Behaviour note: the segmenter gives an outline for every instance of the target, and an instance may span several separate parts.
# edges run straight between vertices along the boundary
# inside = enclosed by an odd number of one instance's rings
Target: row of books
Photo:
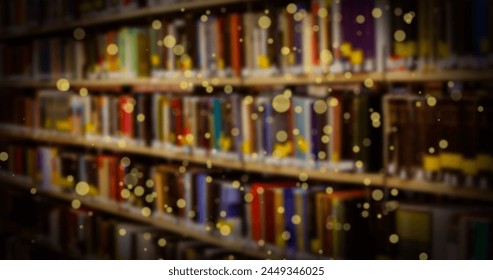
[[[439,201],[434,203],[427,199],[422,202],[413,195],[405,193],[393,194],[384,200],[380,200],[375,193],[368,190],[340,186],[314,185],[306,186],[291,182],[249,178],[235,174],[224,175],[218,172],[190,167],[182,172],[178,166],[158,164],[149,167],[150,173],[142,178],[124,180],[121,189],[128,189],[130,183],[135,183],[132,196],[136,193],[138,181],[142,179],[155,195],[153,215],[169,215],[181,221],[183,226],[189,222],[195,223],[195,230],[205,226],[218,231],[218,235],[237,239],[241,236],[246,236],[254,242],[270,249],[283,248],[287,251],[306,251],[332,258],[369,259],[377,257],[407,259],[490,259],[493,255],[491,228],[493,220],[493,209],[488,204]],[[17,208],[10,211],[2,210],[2,217],[15,214],[18,222],[21,213],[34,224],[36,229],[49,238],[41,239],[77,256],[85,256],[89,258],[145,259],[204,258],[230,258],[232,254],[223,249],[213,248],[197,241],[193,241],[182,236],[164,233],[152,227],[133,224],[100,217],[89,209],[75,209],[47,204],[42,209],[23,206],[31,199],[23,196],[15,203],[3,203],[3,207],[10,205]],[[20,160],[18,151],[9,157],[9,163]],[[1,162],[2,173],[7,169],[11,172],[20,170],[10,169]],[[243,177],[238,181],[227,177]],[[26,146],[17,146],[21,151]]]
[[[72,47],[66,54],[76,51],[74,57],[84,58],[82,63],[74,63],[79,67],[73,74],[75,78],[89,77],[94,78],[152,77],[203,76],[272,76],[278,74],[293,74],[361,72],[376,72],[410,70],[422,71],[448,69],[485,69],[493,65],[493,54],[489,46],[493,36],[493,28],[489,22],[493,4],[486,0],[460,1],[453,0],[437,1],[414,0],[410,1],[387,1],[383,0],[365,1],[364,6],[356,0],[334,1],[314,0],[307,4],[303,2],[291,4],[286,7],[270,6],[260,12],[206,14],[198,15],[188,14],[176,19],[165,17],[154,20],[151,26],[127,26],[114,30],[88,32],[83,40],[85,47]],[[47,59],[43,40],[31,44],[29,53],[21,53],[25,64],[20,71],[14,71],[7,60],[4,64],[4,78],[30,72],[32,78],[42,78],[51,74],[53,79],[58,73],[54,64],[58,58]],[[16,44],[6,44],[4,53],[19,52]],[[60,49],[68,39],[56,38]]]
[[[176,0],[168,0],[164,1],[160,0],[64,0],[19,0],[17,1],[2,1],[0,4],[0,15],[2,19],[0,22],[0,30],[4,31],[13,32],[27,31],[28,29],[41,26],[48,27],[65,23],[69,23],[75,20],[82,19],[106,16],[112,14],[123,13],[143,7],[147,5],[152,6],[167,4],[166,2],[179,2]]]
[[[124,221],[84,208],[75,209],[63,204],[54,204],[42,199],[34,200],[30,197],[15,194],[9,199],[16,199],[18,207],[30,210],[35,218],[29,220],[17,219],[12,222],[10,214],[3,213],[2,218],[8,224],[5,241],[3,252],[6,259],[64,259],[68,258],[79,259],[156,260],[203,259],[232,259],[245,258],[241,253],[237,253],[190,239],[180,235],[173,234],[145,225]],[[0,230],[5,228],[0,226]]]
[[[458,97],[458,95],[442,96],[405,94],[390,95],[385,99],[386,107],[385,115],[389,124],[389,129],[387,133],[388,149],[388,172],[393,175],[399,176],[403,178],[423,179],[440,182],[453,186],[478,187],[482,189],[488,189],[492,187],[492,161],[493,151],[490,144],[493,138],[491,123],[493,106],[492,99],[484,95]]]
[[[72,92],[61,92],[49,90],[40,90],[35,98],[23,95],[5,101],[12,105],[12,111],[5,110],[2,122],[85,137],[89,140],[111,141],[116,142],[123,140],[138,145],[149,145],[155,148],[187,154],[286,165],[343,170],[372,171],[381,169],[381,135],[382,123],[380,94],[363,90],[356,93],[350,90],[333,90],[327,98],[327,88],[300,87],[272,92],[262,92],[254,96],[241,96],[235,93],[223,93],[206,96],[192,95],[183,96],[170,93],[113,95],[109,93],[81,96]],[[321,92],[325,97],[309,97],[310,93]]]
[[[296,182],[278,181],[252,177],[231,173],[227,174],[214,170],[157,163],[153,165],[131,160],[127,157],[104,154],[92,155],[49,147],[32,147],[10,146],[7,150],[10,156],[7,162],[0,163],[0,168],[8,174],[27,175],[35,179],[38,188],[50,191],[63,191],[91,197],[105,203],[116,201],[131,211],[139,211],[145,216],[159,216],[178,223],[190,229],[206,232],[214,232],[218,237],[229,238],[245,237],[250,246],[265,246],[274,250],[284,250],[290,254],[305,253],[341,259],[346,258],[371,258],[375,253],[368,239],[371,235],[367,217],[360,215],[365,210],[362,205],[369,199],[369,193],[365,190],[331,187]]]

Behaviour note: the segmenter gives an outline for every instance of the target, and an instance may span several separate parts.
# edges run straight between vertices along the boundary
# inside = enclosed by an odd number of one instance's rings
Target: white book
[[[378,32],[375,32],[375,39],[376,45],[375,47],[376,51],[375,55],[376,65],[376,72],[384,72],[386,69],[387,59],[390,55],[391,40],[390,27],[390,11],[388,10],[389,4],[389,0],[375,0],[375,8],[382,10],[382,16],[378,18],[375,18],[375,30]]]
[[[314,33],[313,30],[313,17],[311,13],[307,13],[302,21],[302,50],[303,72],[307,74],[312,73],[313,61],[313,50],[312,46]]]

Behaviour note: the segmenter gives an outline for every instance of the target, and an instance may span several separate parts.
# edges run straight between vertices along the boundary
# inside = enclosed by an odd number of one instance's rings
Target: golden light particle
[[[356,145],[352,148],[353,153],[359,153],[360,151],[360,147]]]
[[[290,102],[289,98],[285,97],[283,94],[279,94],[273,98],[272,105],[273,109],[277,112],[282,113],[287,112],[290,106]]]
[[[185,49],[183,45],[179,44],[176,44],[173,48],[173,52],[175,55],[180,56],[184,54],[185,53]]]
[[[285,231],[281,234],[281,238],[286,241],[290,239],[291,238],[291,234],[287,231]]]
[[[326,135],[322,136],[321,139],[322,143],[327,144],[330,142],[330,137]]]
[[[88,95],[88,91],[87,88],[81,88],[79,91],[79,95],[82,97],[86,97]]]
[[[227,94],[231,94],[233,91],[233,87],[230,85],[226,85],[224,88],[224,92]]]
[[[185,90],[187,90],[189,87],[189,83],[185,81],[181,81],[179,85],[180,89]]]
[[[120,230],[119,228],[118,234],[121,236],[125,236],[127,233],[126,229],[122,228]]]
[[[56,84],[58,90],[62,92],[65,92],[69,90],[70,88],[70,83],[68,79],[62,78],[63,79],[59,79]]]
[[[339,102],[337,98],[331,97],[329,99],[329,106],[334,107],[335,107],[339,105]]]
[[[249,193],[246,193],[244,196],[244,201],[247,203],[251,203],[253,200],[253,194]]]
[[[130,198],[131,194],[130,190],[126,189],[122,189],[124,190],[121,190],[120,194],[123,199],[127,199]]]
[[[287,98],[291,98],[292,96],[292,90],[290,89],[286,89],[283,91],[283,95]]]
[[[326,18],[328,15],[328,10],[325,8],[319,8],[317,14],[319,18]]]
[[[342,227],[343,230],[345,231],[349,231],[351,229],[351,225],[348,223],[344,223]]]
[[[225,218],[227,216],[227,212],[223,210],[221,211],[220,212],[220,216],[221,218]]]
[[[182,166],[180,166],[178,171],[180,171],[178,172],[182,174],[186,172],[186,167]]]
[[[389,237],[389,242],[392,244],[397,244],[399,241],[399,236],[396,234],[391,234]]]
[[[211,138],[211,134],[208,132],[207,131],[204,135],[204,136],[206,139],[210,139]]]
[[[34,195],[38,192],[37,191],[35,188],[31,188],[30,191],[31,194]]]
[[[361,214],[362,217],[364,218],[368,218],[369,216],[369,211],[365,210],[363,210]]]
[[[392,196],[397,196],[399,193],[398,189],[393,188],[392,190],[391,188],[391,192],[390,192]]]
[[[79,40],[83,40],[85,38],[86,34],[85,30],[81,28],[76,28],[75,30],[74,28],[73,35],[74,39]]]
[[[443,139],[439,141],[439,147],[442,149],[446,149],[448,146],[448,141],[444,139]]]
[[[429,96],[426,101],[428,105],[428,106],[433,107],[437,104],[437,99],[435,97],[431,96]]]
[[[152,236],[151,233],[147,232],[146,231],[143,235],[144,240],[148,240],[147,241],[151,240]]]
[[[154,187],[154,181],[151,179],[147,179],[146,183],[146,187],[150,188]]]
[[[153,195],[149,194],[145,196],[145,201],[148,203],[152,203],[154,200],[155,199]]]
[[[210,176],[206,176],[206,181],[207,183],[211,183],[213,180],[214,179]]]
[[[381,126],[381,122],[379,121],[374,121],[373,123],[372,121],[372,126],[376,128],[379,128]]]
[[[414,17],[413,16],[411,13],[406,13],[405,15],[404,13],[403,19],[407,24],[411,24],[413,20]]]
[[[422,260],[428,260],[428,254],[424,252],[423,252],[419,254],[419,259]]]
[[[138,197],[140,197],[144,195],[145,190],[142,186],[138,186],[134,188],[134,194]]]
[[[265,241],[262,239],[260,239],[257,243],[258,245],[262,247],[263,246],[265,245]]]
[[[145,115],[141,113],[140,112],[137,116],[137,121],[140,122],[144,122],[145,120]]]
[[[384,197],[384,195],[383,191],[379,189],[375,189],[374,191],[373,189],[372,195],[371,193],[373,200],[377,201],[381,201]]]
[[[74,177],[72,175],[68,175],[66,179],[70,182],[73,182],[74,181]]]
[[[300,106],[296,106],[294,109],[295,113],[300,114],[303,112],[303,108]]]
[[[106,50],[109,55],[116,55],[118,52],[118,47],[117,45],[112,43],[107,46]]]
[[[231,234],[231,227],[228,225],[222,225],[220,228],[220,234],[223,236],[227,236]]]
[[[288,133],[285,131],[278,131],[276,134],[276,140],[279,142],[285,142],[288,138]]]
[[[76,190],[77,195],[84,196],[88,194],[90,189],[89,184],[87,182],[81,181],[82,182],[78,182],[75,187],[75,192]]]
[[[231,131],[231,135],[235,137],[238,136],[239,136],[240,132],[239,128],[232,128]]]
[[[324,151],[320,151],[320,153],[319,151],[317,155],[318,159],[324,160],[325,158],[326,160],[326,153]]]
[[[264,188],[262,187],[260,187],[256,189],[257,194],[262,195],[264,192]]]
[[[394,39],[398,42],[403,42],[406,38],[406,33],[402,30],[398,30],[394,32]]]
[[[383,14],[381,9],[379,8],[374,8],[372,11],[372,16],[377,19],[381,17],[382,15]]]
[[[296,4],[292,3],[291,3],[287,5],[286,8],[287,12],[290,14],[295,14],[297,12],[297,8]]]
[[[323,64],[331,64],[333,61],[333,56],[330,50],[325,49],[320,52],[320,59]]]
[[[358,15],[356,18],[356,22],[359,24],[363,24],[365,21],[365,17],[362,15]]]
[[[360,160],[359,160],[355,162],[355,167],[361,169],[359,168],[363,168],[363,164],[364,165],[362,161]]]
[[[380,113],[376,112],[373,112],[370,116],[370,118],[373,122],[380,121],[381,117]]]
[[[327,125],[325,126],[324,126],[323,130],[324,134],[328,135],[332,134],[333,130],[332,126],[331,125]]]
[[[186,207],[186,201],[183,199],[178,199],[176,203],[177,207],[181,209]]]
[[[124,167],[126,167],[130,166],[131,162],[130,158],[126,157],[124,157],[120,160],[120,164]]]
[[[297,128],[293,129],[293,135],[298,136],[300,133],[299,129],[295,129]]]
[[[128,102],[124,104],[122,108],[126,113],[131,114],[134,110],[134,105],[132,103]]]
[[[374,81],[372,79],[368,78],[366,80],[365,78],[364,85],[367,88],[372,88],[374,85]]]
[[[364,139],[363,140],[363,145],[364,147],[368,147],[371,146],[372,142],[371,139],[367,138],[366,138]]]
[[[481,113],[484,112],[484,107],[482,106],[478,106],[477,111]]]
[[[162,25],[162,22],[159,20],[154,20],[152,23],[152,27],[154,30],[158,30],[161,29]]]
[[[281,206],[280,206],[276,209],[277,213],[282,214],[285,212],[285,208]]]
[[[200,18],[201,21],[203,22],[207,22],[208,18],[208,16],[206,15],[202,15]]]
[[[176,39],[175,37],[171,35],[168,35],[164,37],[163,42],[163,43],[165,47],[170,49],[174,47],[176,44]]]
[[[313,107],[314,105],[314,111],[318,114],[323,114],[327,112],[328,107],[326,102],[321,100],[317,100],[316,102],[315,100]]]
[[[308,180],[308,174],[305,172],[301,172],[299,175],[299,180],[303,182]]]
[[[206,88],[206,92],[210,94],[211,93],[213,92],[213,87],[211,86],[207,86]]]
[[[344,78],[348,80],[352,78],[352,73],[350,72],[345,72],[344,74]]]
[[[1,152],[0,155],[0,161],[4,161],[3,162],[7,161],[9,157],[8,155],[9,154],[5,152]]]
[[[366,177],[363,181],[363,184],[366,186],[370,186],[371,184],[371,179],[367,178]]]
[[[422,105],[421,101],[416,101],[416,102],[415,104],[417,108],[420,108]]]
[[[370,203],[366,202],[363,204],[363,208],[367,210],[370,208]]]
[[[267,16],[263,15],[265,16],[261,16],[258,20],[258,26],[263,29],[268,29],[271,25],[271,19]]]
[[[297,12],[296,12],[293,17],[295,21],[299,22],[302,21],[305,16],[305,15],[306,14],[301,11]]]
[[[297,225],[301,223],[301,217],[298,215],[294,215],[293,217],[292,215],[291,222],[295,225]]]
[[[144,217],[148,217],[150,216],[152,212],[150,208],[146,207],[144,207],[143,209],[142,207],[141,213]]]
[[[159,247],[165,247],[167,243],[167,242],[165,238],[161,238],[157,240],[159,241],[157,242]]]
[[[286,56],[289,55],[290,51],[290,48],[285,46],[283,47],[282,47],[280,51],[282,55]]]
[[[236,180],[232,182],[232,184],[233,188],[237,189],[240,188],[241,184],[238,180]]]
[[[77,199],[73,200],[71,203],[71,207],[75,209],[79,209],[81,206],[81,201]]]

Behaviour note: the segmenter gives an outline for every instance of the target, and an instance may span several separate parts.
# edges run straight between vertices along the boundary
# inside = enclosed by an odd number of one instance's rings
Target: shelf
[[[41,131],[37,132],[27,128],[21,128],[4,125],[0,125],[1,134],[8,137],[61,145],[69,145],[97,149],[101,149],[121,153],[133,154],[158,158],[176,160],[205,165],[211,168],[218,167],[246,172],[253,172],[297,178],[304,172],[309,180],[317,180],[330,181],[336,183],[349,183],[358,184],[371,183],[371,185],[383,186],[383,176],[376,174],[338,172],[330,170],[320,169],[317,170],[286,166],[278,166],[265,163],[243,161],[212,157],[202,157],[143,146],[127,144],[122,141],[115,143],[116,142],[95,141],[72,135]]]
[[[309,180],[361,185],[375,187],[393,188],[410,191],[443,195],[454,197],[493,202],[493,192],[481,190],[476,188],[454,187],[441,183],[413,180],[406,180],[394,177],[390,177],[377,173],[361,173],[341,172],[323,169],[311,169],[289,166],[276,165],[264,163],[209,157],[202,157],[142,146],[110,142],[88,140],[77,136],[48,132],[34,132],[30,129],[4,125],[0,125],[0,130],[2,135],[10,138],[21,139],[39,142],[107,150],[119,153],[133,154],[143,156],[173,160],[203,165],[212,168],[217,167],[249,173],[257,173],[282,176],[298,179],[302,176]]]
[[[493,74],[493,70],[489,69],[485,70],[449,70],[429,72],[390,72],[386,73],[385,82],[421,82],[444,81],[491,81]]]
[[[475,188],[471,188],[460,186],[455,187],[442,183],[425,181],[423,180],[406,180],[394,177],[390,177],[386,179],[386,187],[409,191],[429,193],[448,196],[452,197],[463,198],[481,201],[493,202],[493,192],[488,190],[482,190]]]
[[[146,78],[124,79],[79,79],[69,80],[70,84],[72,88],[86,88],[96,90],[120,90],[124,87],[132,87],[132,91],[140,91],[149,92],[170,90],[173,91],[190,91],[195,87],[208,87],[206,86],[219,87],[229,86],[236,87],[256,87],[298,85],[341,85],[354,84],[358,86],[368,80],[372,83],[420,82],[445,81],[489,81],[493,75],[493,70],[479,71],[473,71],[460,70],[456,71],[430,72],[361,73],[314,75],[299,75],[301,76],[288,75],[268,77],[259,77],[229,78],[221,77],[199,78],[187,78],[180,76],[169,78]],[[57,81],[50,81],[22,80],[16,79],[14,80],[0,80],[0,88],[55,88]]]
[[[210,0],[206,1],[198,0],[191,0],[178,3],[167,4],[154,7],[144,7],[120,13],[113,13],[106,14],[92,18],[70,21],[72,22],[61,22],[61,23],[48,26],[43,26],[39,28],[22,28],[22,30],[18,32],[14,32],[2,31],[3,34],[0,36],[0,40],[4,40],[16,38],[21,38],[41,35],[63,31],[68,31],[77,28],[89,27],[98,25],[121,22],[143,18],[147,18],[164,14],[183,12],[205,8],[210,8],[225,5],[231,5],[245,3],[254,1],[256,0]]]
[[[308,258],[317,259],[318,256],[306,253],[291,254],[287,255],[279,249],[270,249],[256,245],[253,241],[240,237],[222,238],[204,230],[198,230],[186,225],[182,224],[163,215],[161,216],[157,215],[149,217],[145,217],[140,213],[131,209],[127,206],[110,201],[105,201],[92,197],[82,197],[75,194],[66,193],[58,191],[50,191],[37,189],[34,195],[38,195],[67,202],[71,202],[78,199],[81,203],[81,207],[84,207],[148,225],[189,238],[195,239],[213,245],[253,257],[263,259],[280,259],[288,257],[291,258],[306,259]],[[10,176],[4,173],[0,173],[0,182],[4,184],[25,191],[29,191],[32,195],[33,185],[32,180],[23,176]]]

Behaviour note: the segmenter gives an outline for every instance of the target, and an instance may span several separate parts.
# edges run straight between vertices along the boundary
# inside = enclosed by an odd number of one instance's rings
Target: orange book
[[[241,56],[242,58],[241,51],[240,39],[241,35],[240,32],[240,27],[241,17],[239,13],[234,13],[230,15],[230,34],[231,42],[230,40],[231,48],[231,65],[233,70],[234,76],[238,77],[241,76],[241,69],[242,65]]]

